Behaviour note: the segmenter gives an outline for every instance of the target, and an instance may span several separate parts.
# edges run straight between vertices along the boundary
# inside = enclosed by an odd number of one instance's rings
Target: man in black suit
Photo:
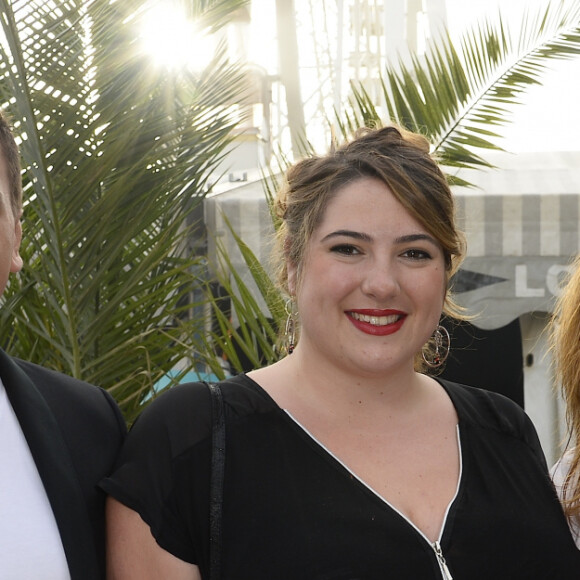
[[[0,349],[0,577],[12,580],[103,580],[105,576],[104,535],[104,493],[97,488],[98,482],[110,473],[126,432],[125,421],[112,398],[105,390],[36,365],[12,358]],[[17,273],[23,265],[19,250],[22,233],[20,220],[22,191],[19,152],[9,125],[0,113],[0,296],[4,290],[10,273]]]

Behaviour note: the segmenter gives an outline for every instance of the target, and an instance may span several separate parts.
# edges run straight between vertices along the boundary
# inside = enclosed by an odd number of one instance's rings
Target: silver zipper
[[[453,580],[452,576],[447,566],[446,561],[443,555],[441,547],[439,541],[436,541],[431,544],[434,551],[436,555],[442,575],[445,580]]]

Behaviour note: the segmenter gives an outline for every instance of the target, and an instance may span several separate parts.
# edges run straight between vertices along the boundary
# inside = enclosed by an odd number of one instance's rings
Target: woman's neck
[[[293,354],[270,366],[247,374],[263,387],[281,407],[290,411],[311,409],[322,414],[331,414],[337,417],[356,419],[363,422],[378,414],[384,416],[385,412],[399,415],[415,411],[424,399],[425,395],[433,386],[433,380],[415,372],[411,365],[403,368],[394,368],[387,374],[356,373],[329,363],[319,357],[311,357],[306,349],[297,348]]]

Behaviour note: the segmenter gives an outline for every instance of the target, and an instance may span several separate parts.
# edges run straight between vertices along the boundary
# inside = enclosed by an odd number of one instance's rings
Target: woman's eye
[[[358,249],[354,246],[347,244],[341,244],[331,247],[331,251],[336,253],[348,256],[355,255],[360,253]]]
[[[413,260],[426,260],[431,259],[431,255],[427,252],[423,250],[415,249],[411,249],[404,252],[402,256],[409,258]]]

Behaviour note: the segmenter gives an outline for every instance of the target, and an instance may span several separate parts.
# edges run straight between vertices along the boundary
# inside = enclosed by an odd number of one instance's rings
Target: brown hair
[[[555,378],[559,383],[566,406],[566,416],[569,432],[568,446],[571,455],[568,473],[563,485],[563,508],[570,522],[580,514],[580,256],[575,259],[573,271],[569,278],[564,290],[557,300],[555,305],[554,314],[550,327],[550,345],[555,373]]]
[[[393,126],[376,129],[362,128],[356,132],[354,139],[324,156],[315,156],[299,161],[286,172],[286,185],[280,192],[275,203],[276,214],[280,220],[275,251],[275,261],[279,285],[288,293],[287,263],[295,264],[300,274],[306,247],[314,231],[321,221],[327,206],[339,189],[358,179],[369,177],[382,181],[406,209],[441,245],[445,262],[447,290],[443,307],[443,313],[456,318],[464,318],[461,308],[454,302],[449,290],[449,280],[458,269],[465,253],[465,238],[456,226],[454,199],[446,178],[430,153],[430,144],[424,136]],[[416,369],[425,370],[418,356]]]
[[[22,202],[22,184],[21,169],[20,152],[14,137],[11,126],[5,114],[0,111],[0,153],[3,155],[7,171],[10,191],[9,191],[11,206],[13,213],[16,218],[20,217]]]

